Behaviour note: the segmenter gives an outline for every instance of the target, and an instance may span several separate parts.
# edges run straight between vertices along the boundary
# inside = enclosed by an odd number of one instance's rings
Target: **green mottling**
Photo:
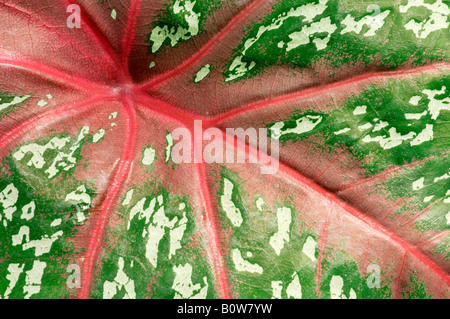
[[[440,240],[436,245],[436,252],[439,254],[443,255],[444,259],[449,262],[450,258],[450,248],[449,250],[450,244],[450,236],[446,236],[446,237]]]
[[[305,225],[298,216],[301,214],[295,208],[290,201],[284,202],[277,202],[274,207],[268,207],[268,203],[264,204],[262,211],[254,209],[256,198],[261,198],[261,194],[250,195],[244,189],[243,182],[236,173],[224,168],[219,177],[231,180],[239,193],[234,196],[240,200],[236,203],[244,214],[244,221],[240,227],[232,227],[225,215],[221,212],[220,219],[221,226],[231,230],[231,238],[226,248],[230,250],[239,249],[243,259],[252,264],[256,264],[263,268],[263,273],[239,271],[235,268],[231,252],[227,262],[231,273],[230,282],[234,292],[240,298],[272,298],[274,292],[272,284],[281,286],[278,297],[285,298],[292,297],[288,289],[296,277],[301,285],[301,294],[303,299],[317,298],[315,281],[317,268],[318,248],[317,243],[319,239],[317,235]],[[344,279],[344,293],[349,295],[351,287],[355,290],[357,298],[387,298],[391,296],[388,279],[382,275],[380,288],[370,288],[367,283],[369,276],[361,276],[361,271],[349,255],[343,251],[336,250],[328,253],[322,263],[323,276],[321,283],[321,298],[330,298],[329,284],[333,275],[341,275]],[[292,213],[292,222],[290,226],[289,240],[282,248],[279,257],[269,245],[270,238],[278,229],[276,210],[282,207],[290,208]],[[252,198],[246,203],[248,196]]]
[[[405,63],[410,62],[415,66],[424,64],[430,61],[448,60],[449,39],[448,32],[433,32],[425,39],[417,39],[413,32],[403,27],[412,17],[419,18],[414,15],[415,9],[410,9],[406,15],[398,12],[398,7],[388,2],[377,3],[380,7],[380,14],[390,13],[383,19],[384,23],[372,36],[368,36],[369,26],[363,26],[360,33],[352,32],[340,33],[346,28],[345,19],[349,13],[356,21],[375,14],[366,12],[368,4],[354,1],[348,4],[336,0],[322,1],[326,6],[325,10],[314,17],[310,21],[303,15],[292,15],[293,10],[307,4],[315,4],[318,9],[320,1],[284,0],[275,4],[272,13],[245,28],[246,34],[241,44],[235,49],[235,53],[226,67],[224,74],[226,81],[237,81],[257,75],[268,66],[288,64],[293,67],[306,68],[313,67],[320,63],[324,63],[330,67],[337,67],[361,64],[366,65],[375,63],[376,67],[393,69]],[[318,25],[319,21],[323,24],[325,20],[331,27],[327,29],[334,32],[329,33],[323,32],[313,34],[303,40],[305,44],[300,45],[290,50],[286,50],[295,33],[310,31],[311,26]],[[280,22],[262,33],[260,32],[271,25],[276,20]],[[326,42],[325,47],[317,45],[314,41]],[[251,42],[253,38],[258,41]]]
[[[284,142],[290,140],[304,139],[314,134],[321,134],[326,138],[325,143],[332,147],[339,145],[345,145],[366,170],[367,175],[371,175],[381,171],[392,165],[400,165],[443,153],[450,147],[448,136],[450,114],[447,109],[441,109],[438,116],[431,106],[431,101],[425,93],[429,90],[442,90],[445,86],[444,94],[436,95],[433,99],[444,101],[450,97],[450,79],[444,76],[433,79],[424,76],[413,84],[407,80],[391,80],[388,85],[380,88],[373,85],[357,96],[350,97],[345,105],[328,113],[324,113],[312,111],[297,111],[288,119],[269,124],[270,134]],[[306,118],[317,118],[321,116],[321,120],[313,129],[299,134],[295,133],[282,134],[299,125],[305,125]],[[424,113],[420,119],[407,118],[406,114],[417,114]],[[411,104],[410,99],[414,96],[421,96],[420,101],[415,105]],[[432,136],[421,138],[428,130],[432,132]]]
[[[172,288],[175,277],[173,267],[183,265],[190,264],[193,269],[191,280],[193,284],[199,284],[204,287],[203,277],[207,276],[208,288],[207,298],[215,297],[214,286],[214,280],[209,265],[206,260],[204,250],[194,241],[198,231],[188,197],[172,194],[163,188],[152,183],[139,187],[133,186],[134,192],[132,202],[126,207],[120,207],[118,225],[107,234],[107,241],[109,246],[102,262],[92,295],[96,298],[104,298],[106,293],[104,289],[106,281],[112,282],[117,275],[119,257],[124,260],[124,271],[128,278],[134,282],[134,292],[136,298],[159,298],[163,299],[174,298],[176,292]],[[169,260],[170,240],[170,229],[165,227],[163,236],[158,245],[157,264],[156,269],[146,256],[146,245],[148,241],[148,236],[145,232],[148,226],[155,223],[154,213],[150,220],[136,216],[131,220],[129,230],[128,225],[131,209],[145,197],[144,209],[148,208],[152,201],[160,196],[164,199],[161,205],[156,199],[155,212],[163,206],[165,216],[171,221],[175,219],[179,222],[185,215],[187,219],[187,226],[181,241],[181,247]],[[126,296],[126,290],[123,286],[112,298],[120,299]]]
[[[20,106],[25,102],[32,96],[30,95],[16,95],[11,93],[5,92],[0,92],[0,120],[15,109],[15,108]]]
[[[432,299],[432,294],[428,294],[426,291],[426,286],[424,282],[417,277],[414,271],[412,271],[410,277],[410,281],[407,286],[403,286],[402,289],[402,294],[403,298],[408,299]]]
[[[241,215],[244,222],[246,218],[247,214],[243,204],[240,192],[240,187],[241,189],[242,182],[236,173],[224,167],[223,166],[221,173],[220,189],[217,194],[219,199],[224,193],[225,179],[229,180],[233,184],[233,188],[231,196],[231,201],[239,211]],[[226,216],[224,208],[220,206],[222,216]],[[227,219],[226,226],[231,225],[230,219]]]
[[[389,278],[386,278],[381,269],[380,287],[369,287],[370,274],[362,276],[360,270],[357,265],[348,255],[345,251],[336,251],[332,253],[328,252],[325,256],[324,260],[322,264],[323,270],[323,275],[321,281],[321,298],[331,299],[331,289],[330,285],[333,279],[333,276],[341,277],[343,281],[342,294],[340,299],[347,298],[348,300],[352,293],[351,290],[356,294],[356,299],[382,299],[391,298],[392,292],[389,286]]]
[[[424,231],[432,229],[442,230],[446,230],[450,229],[450,225],[447,224],[446,215],[450,209],[450,192],[450,178],[444,178],[449,175],[450,158],[448,155],[443,157],[435,157],[416,167],[408,169],[396,175],[383,185],[390,193],[389,197],[394,199],[401,198],[410,198],[410,201],[402,207],[404,212],[420,212],[430,207],[432,208],[426,216],[416,221],[416,225],[419,230]],[[431,198],[428,202],[425,200]]]
[[[29,177],[28,182],[34,187],[40,184],[46,184],[48,179],[48,181],[60,178],[64,179],[72,175],[78,164],[83,158],[81,154],[83,147],[88,143],[94,143],[94,135],[89,133],[89,127],[82,128],[78,134],[74,136],[66,133],[55,134],[49,137],[42,138],[17,146],[11,153],[11,164],[18,167],[21,171],[26,172]],[[33,152],[38,149],[43,150],[36,153]]]
[[[65,195],[82,183],[73,179],[68,179],[58,185],[59,193],[49,194],[47,189],[32,187],[28,182],[28,174],[9,164],[13,160],[5,159],[5,167],[9,166],[9,173],[3,172],[0,177],[0,192],[13,183],[18,192],[18,197],[14,204],[15,212],[9,217],[6,209],[0,203],[0,254],[1,258],[0,269],[0,295],[3,299],[8,290],[8,298],[22,299],[26,297],[35,298],[65,298],[76,295],[77,290],[67,288],[66,281],[69,274],[66,270],[67,266],[75,261],[80,256],[81,251],[75,249],[74,244],[68,239],[73,237],[77,231],[76,212],[75,204],[64,201]],[[36,263],[46,263],[40,285],[36,286],[33,294],[29,294],[23,289],[27,286],[26,279],[26,272],[31,270]],[[22,245],[48,237],[60,232],[62,232],[49,248],[48,252],[38,254],[35,247],[27,248]],[[8,268],[12,264],[19,264],[22,271],[13,289],[10,282],[6,277],[9,273]],[[18,235],[21,229],[29,229],[29,237],[23,236],[21,244],[13,245],[13,236]],[[30,214],[33,210],[26,210],[29,214],[28,218],[23,218],[23,208],[29,206],[34,203],[34,215]],[[92,188],[88,188],[88,193],[93,195],[95,193]],[[57,219],[61,219],[60,223],[51,224]]]
[[[164,13],[160,14],[156,22],[153,23],[153,28],[148,37],[148,41],[150,42],[149,53],[156,53],[166,46],[171,45],[172,47],[176,46],[179,42],[188,40],[204,31],[203,24],[210,14],[221,7],[225,1],[207,0],[175,0],[168,4]]]

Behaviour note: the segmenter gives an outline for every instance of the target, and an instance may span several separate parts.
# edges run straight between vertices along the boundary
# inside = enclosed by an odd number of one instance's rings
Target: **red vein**
[[[325,174],[328,170],[334,163],[339,156],[339,154],[336,155],[336,156],[332,158],[326,167],[320,172],[314,176],[313,180],[317,180],[318,179]]]
[[[369,177],[355,180],[338,190],[340,192],[353,188],[360,185],[365,184],[371,181],[377,180],[381,178],[390,174],[392,174],[398,171],[405,170],[410,168],[414,168],[421,164],[422,164],[431,159],[435,158],[435,155],[432,155],[428,157],[420,160],[415,161],[405,165],[399,166],[392,166],[384,170]]]
[[[92,36],[95,41],[102,47],[106,54],[108,59],[110,59],[113,63],[113,65],[117,67],[119,65],[119,61],[118,56],[108,39],[107,39],[98,26],[87,12],[86,10],[81,10],[82,16],[82,24],[87,26],[87,29]],[[66,3],[71,4],[76,4],[82,8],[82,6],[75,0],[65,0]]]
[[[88,297],[92,282],[94,263],[98,254],[99,247],[103,237],[109,214],[111,211],[121,189],[128,176],[132,163],[134,153],[136,138],[136,116],[134,108],[129,105],[128,101],[123,101],[128,117],[127,139],[123,153],[118,165],[117,172],[113,178],[104,200],[99,211],[98,221],[95,226],[92,232],[92,236],[88,247],[85,254],[85,259],[83,264],[83,268],[81,284],[82,284],[79,295],[82,300]]]
[[[261,100],[229,111],[217,116],[213,120],[214,126],[224,121],[249,112],[266,108],[268,106],[286,102],[312,95],[319,94],[333,89],[340,88],[344,86],[374,80],[380,78],[386,79],[389,78],[397,78],[420,73],[431,70],[442,69],[450,69],[450,63],[437,63],[411,69],[390,71],[374,72],[368,73],[332,83],[300,90],[296,92],[281,95],[274,98]]]
[[[260,152],[250,145],[241,141],[234,137],[234,140],[237,144],[238,151],[245,152],[248,156],[256,159],[260,158],[260,163],[276,162],[279,167],[279,172],[288,177],[296,181],[311,192],[317,193],[338,206],[344,211],[372,229],[389,238],[398,245],[406,252],[411,254],[448,283],[450,283],[450,276],[440,267],[428,257],[419,251],[418,247],[414,246],[398,236],[378,221],[364,214],[354,207],[345,202],[336,195],[326,190],[307,177],[274,158],[262,152]],[[226,137],[228,135],[223,131],[225,143],[230,143]]]
[[[446,236],[450,235],[450,230],[444,230],[440,232],[436,234],[435,234],[429,238],[418,245],[417,247],[422,248],[422,247],[427,245],[430,243],[437,241],[442,238]]]
[[[100,84],[94,83],[84,78],[83,78],[63,72],[38,62],[19,57],[0,55],[0,64],[3,64],[25,69],[29,71],[43,75],[45,77],[65,83],[77,88],[96,93],[103,93],[111,88]]]
[[[48,25],[46,21],[44,21],[41,19],[36,19],[36,15],[25,10],[25,9],[12,4],[8,4],[1,2],[0,6],[6,7],[9,11],[10,12],[19,16],[23,16],[25,17],[30,21],[32,21],[36,23],[39,27],[43,27],[51,32],[56,34],[58,37],[63,39],[69,43],[74,47],[80,48],[78,43],[74,41],[73,41],[72,37],[71,37],[60,32],[54,27]]]
[[[206,226],[210,241],[210,245],[215,273],[217,276],[218,291],[221,299],[230,299],[231,297],[227,273],[224,267],[223,263],[222,248],[219,239],[217,220],[217,216],[215,216],[207,181],[205,164],[203,162],[195,164],[199,180],[200,188],[200,195],[204,204],[206,212]],[[200,148],[199,152],[201,153],[202,149]]]
[[[0,137],[0,149],[6,146],[32,128],[36,127],[38,123],[44,122],[47,123],[52,122],[60,118],[68,113],[83,110],[93,105],[98,102],[105,100],[108,97],[102,96],[94,96],[82,101],[77,103],[59,107],[60,108],[52,109],[39,115],[35,116],[15,127],[11,130]]]
[[[215,46],[218,43],[241,21],[251,14],[258,6],[265,2],[264,0],[255,0],[251,3],[231,19],[227,25],[223,28],[214,36],[198,51],[189,58],[175,68],[165,73],[139,85],[141,89],[145,90],[156,87],[173,78],[181,74],[197,63],[197,62],[212,50]]]
[[[162,115],[182,124],[187,127],[191,127],[194,120],[204,120],[206,123],[208,120],[199,116],[194,115],[187,111],[175,107],[170,104],[158,99],[153,98],[144,94],[137,93],[134,99],[141,104],[146,108]]]
[[[394,299],[400,299],[401,297],[401,280],[403,271],[405,266],[407,254],[406,250],[402,258],[399,270],[399,274],[398,274],[396,287],[394,291],[393,290],[393,295]]]
[[[231,297],[227,274],[223,264],[222,248],[219,241],[219,235],[216,216],[215,217],[211,197],[208,188],[204,162],[195,164],[200,186],[200,196],[204,205],[206,213],[205,216],[207,231],[209,236],[212,261],[211,263],[217,278],[217,290],[222,299],[230,299]],[[136,102],[141,104],[150,110],[161,116],[171,119],[175,121],[189,129],[193,130],[194,117],[190,116],[178,116],[173,107],[170,105],[160,101],[152,99],[142,95],[138,95],[136,98]],[[192,148],[201,154],[194,154],[193,158],[202,158],[201,155],[202,149]],[[195,140],[192,140],[192,144],[194,144]],[[193,133],[191,138],[194,138]],[[163,108],[164,112],[161,111]]]
[[[122,45],[123,50],[122,51],[122,67],[125,73],[130,78],[128,67],[128,61],[131,50],[136,29],[137,19],[142,0],[133,0],[131,6],[128,16],[129,16],[128,23],[126,27],[125,34]]]

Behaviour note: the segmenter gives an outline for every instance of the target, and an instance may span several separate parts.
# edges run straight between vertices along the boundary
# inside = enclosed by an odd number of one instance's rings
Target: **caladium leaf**
[[[374,1],[370,3],[334,0],[170,0],[38,1],[0,0],[0,262],[0,298],[449,298],[450,279],[450,223],[449,120],[450,114],[449,47],[450,3],[446,1]],[[255,132],[264,132],[259,143],[249,136]],[[213,152],[214,161],[200,155]],[[180,140],[190,146],[180,151]],[[269,163],[274,170],[264,172]]]

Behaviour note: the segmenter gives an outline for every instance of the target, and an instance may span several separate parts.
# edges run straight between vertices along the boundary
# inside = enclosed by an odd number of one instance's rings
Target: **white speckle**
[[[423,90],[422,93],[426,94],[428,98],[430,101],[428,105],[428,110],[431,115],[432,120],[436,120],[442,110],[450,111],[450,97],[446,97],[445,99],[440,100],[436,100],[435,97],[436,95],[440,95],[445,93],[447,87],[443,86],[442,86],[441,90]]]
[[[409,103],[412,105],[417,106],[419,102],[421,99],[421,97],[419,96],[414,96],[410,98]]]
[[[428,202],[432,200],[434,196],[435,195],[430,195],[432,196],[428,196],[424,198],[423,202]]]
[[[151,61],[149,65],[149,67],[150,69],[155,67],[156,65],[157,64],[153,61]]]
[[[167,144],[165,151],[165,162],[167,163],[169,162],[172,151],[172,148],[174,143],[172,135],[169,132],[166,136],[166,140]]]
[[[103,299],[112,299],[120,290],[124,288],[125,292],[123,299],[135,299],[136,297],[134,281],[130,279],[124,271],[124,261],[122,257],[119,257],[118,264],[119,268],[117,272],[116,276],[113,281],[105,281],[103,287]]]
[[[115,20],[117,17],[117,13],[115,9],[112,9],[111,13],[111,17]]]
[[[421,113],[405,113],[405,119],[411,120],[415,119],[419,119],[427,114],[427,111],[425,111]]]
[[[350,294],[349,298],[346,297],[343,292],[344,282],[341,276],[337,276],[333,275],[331,280],[330,283],[330,289],[331,299],[356,299],[356,294],[352,287],[350,290]]]
[[[126,194],[124,199],[122,203],[123,206],[125,206],[129,205],[132,199],[134,191],[134,189],[130,189]]]
[[[60,225],[62,221],[62,219],[60,218],[56,219],[50,224],[51,227],[55,227]]]
[[[19,194],[18,189],[13,185],[15,184],[11,183],[10,184],[6,186],[4,190],[0,193],[0,202],[3,206],[5,209],[15,205],[18,199]]]
[[[389,131],[389,137],[383,136],[377,136],[372,138],[370,135],[366,135],[361,141],[366,143],[373,142],[378,142],[383,149],[390,149],[394,147],[398,146],[402,144],[402,141],[411,139],[415,137],[416,133],[415,132],[411,132],[406,135],[402,135],[396,131],[396,128],[391,128]]]
[[[309,236],[308,236],[307,240],[306,240],[302,250],[303,253],[313,261],[316,261],[315,253],[316,251],[317,244],[313,237]]]
[[[286,293],[288,298],[301,299],[302,297],[302,288],[297,274],[294,274],[292,282],[289,284],[286,290]]]
[[[448,6],[440,0],[438,0],[431,4],[427,3],[423,0],[409,0],[406,5],[400,5],[399,8],[401,13],[406,13],[410,8],[415,7],[423,7],[432,12],[427,19],[423,21],[418,22],[413,18],[405,24],[405,28],[412,31],[417,38],[423,39],[428,37],[432,32],[448,28],[449,24],[447,17],[450,13],[450,10]]]
[[[446,215],[446,224],[449,225],[450,225],[450,210]]]
[[[12,236],[12,245],[14,246],[21,245],[23,242],[25,236],[25,242],[29,242],[29,236],[30,230],[28,226],[21,226],[21,228],[19,230],[18,234]]]
[[[389,15],[390,11],[386,9],[386,11],[378,13],[377,15],[370,14],[363,17],[357,22],[349,13],[341,23],[346,27],[342,29],[341,34],[344,34],[349,32],[353,32],[359,35],[362,31],[364,26],[370,28],[364,33],[364,37],[375,36],[376,32],[383,26],[385,22],[384,19]]]
[[[288,12],[281,13],[268,24],[259,27],[256,35],[246,40],[244,44],[244,48],[241,54],[234,59],[229,68],[230,74],[226,79],[227,82],[245,76],[250,70],[254,68],[256,64],[254,61],[244,62],[243,59],[249,60],[245,53],[261,38],[269,31],[276,30],[283,26],[284,23],[287,19],[297,17],[304,17],[303,22],[311,23],[313,19],[325,11],[327,0],[319,0],[319,4],[310,3],[300,6],[291,8]],[[295,32],[289,35],[292,40],[289,44],[287,50],[290,50],[300,45],[310,43],[311,38],[312,39],[318,50],[324,48],[328,42],[330,33],[334,31],[336,27],[330,23],[329,19],[325,18],[308,26],[303,27],[299,32]],[[328,32],[328,37],[324,38],[312,37],[313,33],[320,33],[323,32]]]
[[[232,250],[232,259],[234,264],[237,271],[242,272],[246,272],[262,274],[263,273],[263,269],[260,265],[256,264],[253,264],[243,259],[243,258],[239,249],[236,248]]]
[[[211,66],[212,65],[208,64],[206,65],[205,65],[199,70],[195,76],[194,81],[196,83],[198,83],[202,81],[211,71]]]
[[[424,179],[426,178],[422,177],[421,178],[417,180],[412,183],[412,189],[415,191],[422,189],[424,186]]]
[[[279,139],[283,135],[292,133],[296,134],[300,134],[308,132],[312,130],[322,121],[323,117],[319,115],[306,115],[296,120],[296,127],[283,130],[282,129],[285,123],[284,121],[274,123],[270,128],[271,133],[271,137],[275,139]]]
[[[23,159],[27,153],[32,153],[32,157],[27,163],[28,166],[34,166],[35,168],[42,169],[45,163],[44,153],[48,150],[59,150],[52,163],[45,173],[48,174],[48,179],[53,178],[62,170],[67,171],[76,166],[77,158],[74,157],[75,152],[81,147],[81,142],[89,132],[89,126],[83,126],[76,140],[66,153],[62,150],[67,144],[71,142],[71,137],[65,137],[61,138],[57,137],[52,138],[47,144],[43,145],[33,143],[20,147],[20,149],[13,154],[14,158],[19,161]]]
[[[23,205],[21,219],[28,220],[32,219],[34,216],[36,206],[34,201],[33,201],[28,204],[24,206]]]
[[[372,126],[372,124],[370,123],[366,123],[366,124],[359,126],[358,129],[363,131],[366,130],[370,129]]]
[[[353,114],[356,115],[362,115],[366,113],[367,111],[367,106],[365,105],[361,106],[358,106],[354,109]]]
[[[10,107],[11,106],[19,104],[25,101],[31,97],[31,95],[26,95],[24,96],[18,96],[14,97],[12,101],[8,102],[2,103],[1,102],[2,99],[0,97],[0,111],[2,111]]]
[[[116,119],[118,115],[118,112],[112,112],[109,116],[110,121],[112,119]]]
[[[376,132],[381,130],[389,125],[389,123],[383,121],[379,121],[374,127],[372,131],[372,132]]]
[[[9,279],[9,285],[4,294],[4,299],[8,299],[9,294],[11,293],[18,281],[20,276],[23,271],[25,264],[19,265],[21,264],[16,263],[13,263],[9,264],[8,269],[9,274],[5,276],[8,281]]]
[[[292,218],[291,215],[291,209],[286,207],[282,207],[277,209],[277,215],[278,231],[271,237],[269,242],[275,251],[277,255],[279,255],[285,243],[289,242],[289,231]]]
[[[450,178],[450,175],[447,173],[445,173],[445,174],[439,177],[434,178],[433,182],[435,183],[441,180],[444,180]]]
[[[179,218],[175,217],[170,221],[166,215],[165,216],[164,205],[157,210],[153,216],[153,223],[148,226],[147,231],[148,235],[148,239],[146,245],[146,251],[145,255],[149,262],[156,268],[157,266],[159,248],[159,244],[165,233],[165,228],[172,229]],[[173,248],[172,253],[177,249]],[[184,229],[181,233],[181,237],[184,231]]]
[[[243,220],[242,214],[240,210],[236,207],[234,202],[232,200],[232,194],[234,186],[232,182],[225,178],[224,181],[223,193],[220,198],[222,208],[225,212],[226,216],[228,217],[231,222],[233,226],[238,227],[242,224]]]
[[[168,38],[172,47],[173,47],[181,40],[187,40],[198,34],[199,30],[200,14],[193,11],[196,1],[182,0],[177,0],[173,6],[173,14],[178,19],[184,22],[183,25],[187,24],[188,28],[180,25],[176,27],[168,25],[158,26],[153,29],[150,35],[150,40],[152,43],[152,54],[158,51],[166,40]]]
[[[339,135],[347,132],[351,130],[351,129],[347,127],[348,128],[344,128],[338,131],[334,132],[335,135]]]
[[[305,45],[311,42],[310,41],[314,43],[318,51],[326,48],[329,41],[332,33],[337,30],[336,25],[331,23],[331,17],[325,17],[318,21],[312,23],[308,26],[304,26],[300,31],[289,34],[291,41],[287,43],[287,47],[286,51],[289,51],[301,45]],[[317,37],[313,39],[312,35],[318,33],[325,33],[328,35],[325,37]]]
[[[410,143],[412,146],[419,145],[427,141],[431,141],[433,138],[433,125],[429,124],[426,124],[426,128],[419,133]]]
[[[262,197],[259,197],[256,201],[256,206],[259,211],[262,211],[263,209],[264,201]]]
[[[171,259],[173,255],[174,256],[177,250],[181,248],[181,241],[183,237],[185,231],[187,227],[187,224],[188,220],[185,212],[182,219],[178,222],[178,226],[170,230],[170,240],[169,259]]]
[[[152,165],[155,159],[155,157],[156,153],[154,149],[150,147],[149,147],[145,149],[143,153],[142,164],[147,166]]]
[[[31,248],[35,248],[35,256],[40,256],[49,252],[50,252],[52,246],[54,242],[60,238],[63,234],[63,231],[59,231],[55,233],[50,237],[46,235],[40,239],[31,241],[28,242],[23,245],[23,250],[27,250]]]
[[[48,102],[42,99],[38,101],[37,104],[37,105],[41,107],[45,107],[48,103]]]
[[[272,281],[271,285],[272,287],[272,292],[273,296],[272,299],[281,299],[282,297],[281,295],[283,286],[281,285],[283,284],[282,281]]]
[[[91,198],[87,192],[86,187],[83,185],[81,185],[74,191],[66,195],[65,201],[72,201],[78,203],[78,202],[82,202],[87,204],[91,204]]]
[[[41,280],[45,269],[47,265],[46,262],[42,262],[38,260],[35,260],[32,269],[26,272],[26,276],[25,283],[26,284],[23,289],[26,294],[24,298],[28,299],[33,295],[40,292],[41,284]]]
[[[192,274],[193,268],[188,262],[187,264],[172,267],[175,274],[175,278],[172,287],[172,289],[176,291],[175,295],[175,299],[181,299],[179,298],[188,299],[205,299],[207,295],[208,289],[208,284],[206,275],[203,278],[204,285],[202,288],[200,284],[192,284]]]
[[[93,141],[94,143],[98,143],[104,136],[106,132],[104,128],[103,130],[102,127],[93,137]]]
[[[48,94],[46,96],[48,99],[52,99],[54,97],[50,94]]]

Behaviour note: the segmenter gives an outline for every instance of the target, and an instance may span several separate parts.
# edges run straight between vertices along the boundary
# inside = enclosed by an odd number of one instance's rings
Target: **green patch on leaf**
[[[450,79],[444,76],[432,79],[425,76],[414,84],[407,80],[393,80],[386,86],[378,88],[373,85],[357,96],[351,97],[343,107],[334,110],[326,114],[309,111],[300,113],[296,112],[288,119],[269,124],[270,136],[282,141],[302,139],[320,133],[326,138],[326,144],[331,146],[340,145],[346,146],[356,159],[360,160],[368,175],[374,174],[383,170],[392,165],[402,165],[434,155],[439,155],[443,153],[449,148],[450,144],[448,137],[450,113]],[[418,91],[417,86],[422,87]]]
[[[445,24],[426,20],[435,26],[433,31],[416,35],[410,27],[419,16],[412,15],[413,23],[402,10],[410,14],[416,7],[403,9],[384,1],[375,5],[352,1],[346,4],[336,0],[282,0],[275,4],[271,13],[246,29],[247,33],[242,42],[235,50],[234,56],[226,66],[224,73],[225,81],[231,82],[254,76],[269,66],[287,64],[296,67],[304,68],[315,67],[319,62],[335,68],[360,64],[367,65],[371,63],[381,68],[395,68],[405,63],[411,62],[415,66],[431,61],[448,59],[448,32],[444,32]],[[448,19],[443,12],[437,12],[432,14],[444,15],[439,19]],[[448,9],[449,5],[445,2],[441,4],[441,9]],[[430,29],[429,24],[422,29]]]
[[[209,298],[214,296],[214,284],[208,263],[205,260],[204,252],[197,237],[198,230],[195,224],[193,213],[186,197],[173,194],[158,186],[148,184],[139,189],[135,189],[132,197],[125,206],[121,206],[118,224],[108,235],[110,245],[105,255],[98,275],[93,293],[94,298],[118,299],[127,298],[192,298]]]

